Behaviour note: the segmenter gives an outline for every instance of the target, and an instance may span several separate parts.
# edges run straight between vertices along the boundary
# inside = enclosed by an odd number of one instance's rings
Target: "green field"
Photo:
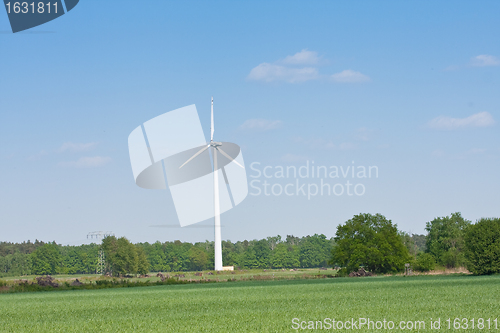
[[[377,321],[425,321],[426,331],[430,331],[429,321],[441,317],[441,327],[447,326],[445,319],[454,317],[476,319],[500,318],[500,276],[429,276],[397,277],[344,278],[309,280],[231,282],[225,283],[179,285],[112,289],[0,294],[0,332],[214,332],[292,332],[292,318],[298,318],[302,321],[322,320],[326,318],[339,319],[345,321],[362,317]],[[491,321],[491,330],[468,329],[468,331],[497,331]],[[363,329],[353,331],[369,331]]]

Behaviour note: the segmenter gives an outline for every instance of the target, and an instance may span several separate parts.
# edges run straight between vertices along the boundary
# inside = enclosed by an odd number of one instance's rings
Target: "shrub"
[[[346,267],[340,269],[336,272],[336,276],[339,277],[346,277],[350,274],[349,273]]]
[[[435,259],[431,254],[427,253],[419,253],[415,264],[415,269],[423,272],[433,270],[435,269],[436,263]]]
[[[468,227],[465,233],[465,242],[466,248],[465,255],[468,263],[466,263],[468,270],[477,275],[482,275],[500,273],[500,219],[489,219],[483,218],[475,224]]]

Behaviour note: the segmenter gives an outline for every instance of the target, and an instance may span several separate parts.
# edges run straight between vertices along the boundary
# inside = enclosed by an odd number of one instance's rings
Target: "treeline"
[[[0,277],[5,276],[35,275],[58,274],[88,274],[95,273],[98,261],[99,245],[94,244],[75,246],[65,246],[59,245],[54,242],[50,243],[46,243],[36,240],[34,243],[30,242],[16,243],[0,242]]]
[[[479,220],[474,224],[470,221],[463,218],[460,213],[454,213],[449,216],[436,218],[426,224],[426,230],[428,234],[426,238],[426,254],[432,266],[434,260],[437,264],[451,268],[455,267],[464,266],[470,271],[475,274],[489,274],[500,273],[500,218],[483,218]]]
[[[463,218],[460,213],[454,213],[449,216],[436,218],[426,224],[427,235],[409,235],[398,230],[396,225],[382,215],[360,214],[355,216],[344,224],[338,226],[329,264],[341,268],[341,274],[346,274],[364,267],[375,273],[387,273],[404,271],[406,263],[415,270],[426,271],[433,270],[438,266],[450,268],[465,267],[474,274],[489,274],[500,273],[500,218],[482,218],[474,224],[470,221]]]
[[[289,234],[284,240],[280,235],[259,240],[231,242],[227,241],[222,241],[222,252],[224,265],[245,268],[293,268],[302,267],[306,268],[321,267],[326,267],[330,252],[334,243],[333,239],[328,239],[324,234],[311,236],[295,237]],[[152,271],[188,271],[212,269],[214,265],[214,243],[209,241],[192,244],[176,241],[163,243],[157,242],[153,244],[145,243],[137,244],[145,250]]]
[[[191,271],[213,269],[214,265],[214,243],[207,241],[194,244],[182,241],[131,244],[125,237],[119,238],[112,236],[104,239],[102,245],[105,256],[104,273],[109,273],[113,275],[144,274],[149,271],[160,272]],[[257,240],[232,242],[223,240],[222,245],[224,265],[230,265],[242,268],[298,268],[326,267],[334,241],[322,234],[314,236],[296,237],[289,235],[284,239],[280,236]],[[24,243],[0,242],[0,277],[5,276],[59,274],[90,274],[95,273],[98,266],[100,246],[95,244],[76,246],[64,246],[54,243],[47,243],[36,241],[32,243],[28,241]]]
[[[337,227],[336,236],[329,239],[323,234],[301,237],[287,235],[285,239],[279,236],[258,240],[232,242],[222,241],[223,265],[245,268],[311,268],[331,266],[342,267],[344,274],[363,267],[376,273],[401,272],[408,262],[415,270],[426,271],[431,270],[438,266],[451,268],[464,266],[476,274],[500,273],[500,219],[481,219],[474,224],[462,217],[460,213],[454,213],[449,216],[436,218],[426,223],[427,235],[411,235],[397,229],[396,225],[382,215],[359,214]],[[105,256],[104,271],[113,275],[144,274],[149,271],[158,272],[193,271],[214,269],[214,243],[207,241],[194,244],[180,241],[132,244],[124,237],[118,239],[113,236],[104,239],[102,246],[94,244],[75,246],[64,246],[54,243],[34,242],[14,243],[0,242],[0,277],[5,276],[58,274],[87,274],[96,273],[99,261],[99,251],[103,249]]]

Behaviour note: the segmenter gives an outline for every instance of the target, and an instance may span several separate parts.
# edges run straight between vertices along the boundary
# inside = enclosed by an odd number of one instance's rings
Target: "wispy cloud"
[[[443,157],[445,156],[445,152],[441,149],[437,149],[433,151],[432,151],[431,155],[435,157]]]
[[[321,138],[310,138],[306,139],[302,137],[295,137],[291,140],[296,143],[299,143],[308,147],[308,149],[317,150],[347,150],[356,149],[356,144],[349,142],[343,142],[339,144],[335,144],[332,140],[329,140]]]
[[[324,150],[330,150],[335,149],[338,147],[330,140],[329,140],[318,138],[313,138],[315,139],[311,139],[304,141],[311,149]]]
[[[455,65],[451,65],[447,67],[443,70],[446,71],[456,71],[461,69],[461,66]]]
[[[472,67],[483,67],[500,66],[500,58],[496,57],[492,55],[482,54],[484,55],[478,55],[471,58],[469,62],[461,65],[450,65],[443,70],[448,71],[454,71]]]
[[[362,127],[357,129],[355,135],[356,139],[360,140],[361,141],[370,141],[372,140],[374,135],[374,131],[365,127]]]
[[[465,153],[473,155],[482,154],[486,152],[487,150],[488,149],[480,148],[473,148],[469,150]]]
[[[444,158],[454,160],[460,160],[473,158],[476,159],[482,156],[487,157],[488,150],[483,148],[473,148],[468,150],[459,152],[447,152],[441,149],[437,149],[432,152],[431,155],[438,158]]]
[[[344,71],[331,75],[331,79],[336,82],[347,83],[357,83],[366,82],[370,81],[370,78],[362,73],[351,70],[344,70]]]
[[[321,138],[305,138],[298,136],[300,137],[293,137],[292,140],[295,143],[301,144],[307,146],[309,150],[310,149],[317,150],[331,150],[337,148],[337,147],[333,142],[333,141]]]
[[[290,83],[294,83],[303,82],[316,79],[319,77],[317,69],[312,67],[296,68],[287,67],[279,65],[267,63],[262,63],[251,70],[248,76],[248,79],[252,80],[269,82],[278,81],[284,81]]]
[[[85,143],[81,143],[65,142],[58,150],[58,152],[81,152],[88,151],[94,148],[98,144],[95,142]]]
[[[299,162],[308,160],[308,157],[300,155],[292,154],[289,153],[284,155],[281,158],[282,161],[287,162]]]
[[[471,65],[477,67],[495,66],[499,66],[500,64],[500,59],[494,56],[490,55],[480,55],[473,57],[471,60]]]
[[[465,118],[454,118],[445,116],[441,116],[433,119],[428,123],[428,127],[433,129],[442,130],[453,130],[466,128],[485,127],[493,126],[495,123],[495,121],[490,113],[486,112],[481,112]]]
[[[306,49],[303,49],[303,50],[297,53],[292,56],[288,56],[282,61],[284,64],[295,65],[314,65],[319,64],[319,63],[321,59],[315,51],[310,51]]]
[[[344,142],[340,144],[338,146],[340,150],[351,150],[356,148],[357,147],[356,144],[349,142]]]
[[[370,78],[362,73],[351,70],[345,70],[333,75],[320,75],[318,67],[323,63],[327,63],[322,58],[318,56],[317,52],[305,49],[293,55],[290,55],[281,60],[272,63],[264,62],[251,69],[247,79],[256,81],[273,82],[282,81],[280,82],[297,83],[321,79],[344,83],[370,82]]]
[[[485,157],[487,152],[487,149],[481,148],[472,148],[456,156],[457,159],[472,159],[470,158],[476,159],[481,157]]]
[[[64,167],[85,168],[90,168],[99,167],[103,166],[107,164],[111,161],[111,158],[106,156],[105,157],[101,156],[96,156],[92,157],[82,157],[75,161],[62,162],[58,164]]]
[[[244,122],[240,127],[240,129],[246,130],[250,130],[265,131],[274,129],[278,128],[282,126],[282,122],[279,120],[257,119],[249,119]]]
[[[31,161],[35,161],[39,160],[43,157],[49,154],[48,153],[46,150],[41,150],[39,153],[32,155],[27,158],[27,160]]]

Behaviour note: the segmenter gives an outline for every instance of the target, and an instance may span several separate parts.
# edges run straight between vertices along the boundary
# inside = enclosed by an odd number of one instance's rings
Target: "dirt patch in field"
[[[356,272],[354,271],[349,274],[349,277],[361,277],[372,276],[374,275],[370,272],[366,271],[362,268],[361,268]]]
[[[77,279],[71,283],[71,286],[80,286],[84,284],[81,282]]]
[[[466,274],[471,274],[470,270],[469,272],[465,267],[460,267],[456,268],[447,268],[444,270],[435,270],[423,273],[419,273],[421,274],[432,275],[436,275],[459,274],[461,273]]]
[[[36,278],[37,284],[43,287],[49,286],[57,288],[58,286],[59,288],[59,284],[55,282],[55,279],[49,275],[45,276],[39,277]]]

